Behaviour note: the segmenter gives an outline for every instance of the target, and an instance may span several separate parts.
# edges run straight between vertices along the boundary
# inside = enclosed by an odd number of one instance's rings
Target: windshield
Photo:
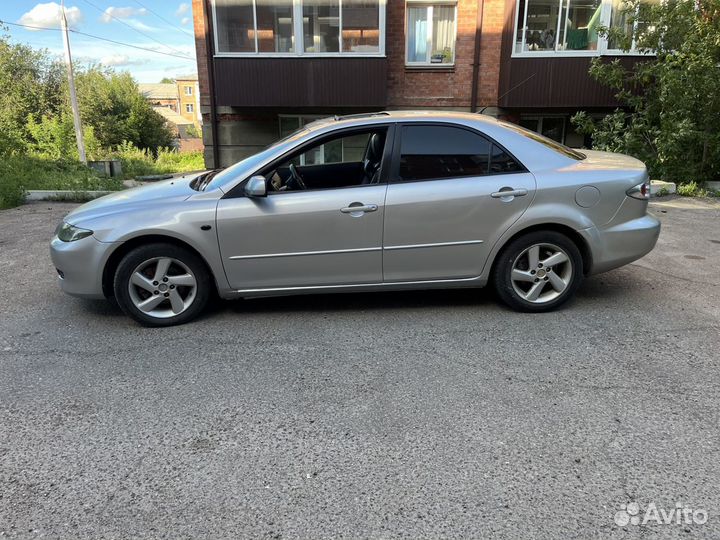
[[[296,140],[304,135],[308,130],[304,128],[300,128],[286,137],[274,142],[261,151],[242,160],[227,168],[216,173],[203,190],[209,190],[217,188],[221,188],[241,177],[244,177],[258,167],[262,163],[273,155],[284,146],[288,146]]]
[[[561,153],[567,157],[577,160],[581,160],[586,159],[586,155],[580,152],[551,139],[537,133],[524,128],[515,124],[503,121],[499,121],[499,124],[544,145],[557,152]]]

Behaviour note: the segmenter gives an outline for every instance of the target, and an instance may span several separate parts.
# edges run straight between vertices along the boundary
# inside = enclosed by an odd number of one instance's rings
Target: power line
[[[179,54],[183,54],[182,51],[169,46],[147,34],[141,31],[129,24],[111,14],[109,11],[104,10],[88,0],[82,0],[87,4],[94,8],[103,14],[108,16],[112,19],[118,22],[149,39],[169,49],[174,51]]]
[[[184,33],[189,36],[194,36],[194,34],[176,25],[172,22],[166,19],[162,16],[147,6],[137,0],[133,0],[136,4],[145,9],[167,24],[173,28],[178,30]]]
[[[123,46],[158,54],[194,61],[195,59],[191,57],[156,50],[121,42],[72,29],[69,29],[70,32],[80,35]],[[26,28],[36,30],[41,30],[60,31],[60,28],[44,27],[9,22],[0,19],[0,24]]]

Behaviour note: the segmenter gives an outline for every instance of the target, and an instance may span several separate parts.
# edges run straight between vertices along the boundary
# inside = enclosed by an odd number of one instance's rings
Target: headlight
[[[70,223],[62,222],[56,232],[57,236],[61,241],[68,242],[76,241],[94,234],[92,230],[83,229],[69,224]]]

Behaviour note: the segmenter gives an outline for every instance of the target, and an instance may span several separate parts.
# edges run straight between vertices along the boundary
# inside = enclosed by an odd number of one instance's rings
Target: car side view
[[[187,322],[200,315],[212,294],[225,299],[315,293],[493,286],[504,303],[517,310],[539,313],[557,308],[572,296],[585,276],[600,273],[632,262],[654,249],[661,224],[646,212],[650,188],[644,163],[624,155],[586,150],[576,151],[512,124],[477,114],[402,111],[321,119],[226,169],[166,181],[113,194],[82,205],[64,218],[51,242],[51,256],[64,292],[86,298],[114,297],[124,312],[144,326],[165,326]]]

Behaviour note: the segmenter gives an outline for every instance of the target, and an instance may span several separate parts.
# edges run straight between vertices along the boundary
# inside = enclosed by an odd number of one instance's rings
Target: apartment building
[[[637,62],[640,55],[624,53],[597,33],[598,26],[626,25],[620,0],[193,0],[193,12],[207,165],[226,166],[321,116],[393,109],[437,108],[478,112],[506,118],[574,147],[588,142],[575,132],[568,118],[579,109],[602,114],[617,106],[612,91],[593,82],[587,72],[593,56],[620,57],[623,63]]]

